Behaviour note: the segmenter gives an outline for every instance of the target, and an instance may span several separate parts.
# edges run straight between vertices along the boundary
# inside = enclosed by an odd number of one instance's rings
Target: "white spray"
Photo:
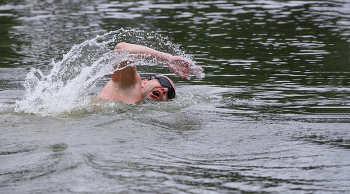
[[[49,64],[53,67],[48,75],[44,75],[39,69],[32,68],[27,76],[24,84],[26,91],[24,98],[16,103],[16,112],[21,112],[43,116],[56,116],[82,108],[86,100],[89,96],[89,90],[97,80],[106,75],[111,73],[116,70],[114,65],[125,59],[132,57],[119,54],[113,51],[114,46],[120,42],[128,42],[147,46],[185,57],[190,59],[190,56],[186,55],[179,48],[179,46],[169,41],[167,37],[164,37],[156,33],[149,33],[139,30],[127,30],[121,29],[116,31],[110,32],[75,46],[64,56],[62,60],[58,62],[53,61]]]

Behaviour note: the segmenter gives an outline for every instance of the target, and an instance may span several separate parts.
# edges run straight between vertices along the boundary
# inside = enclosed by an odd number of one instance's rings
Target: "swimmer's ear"
[[[144,87],[148,80],[146,79],[144,81],[143,79],[142,85],[142,89]]]

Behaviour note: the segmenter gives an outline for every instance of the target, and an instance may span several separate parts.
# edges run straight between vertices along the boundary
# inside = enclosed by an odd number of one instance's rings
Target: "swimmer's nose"
[[[162,98],[163,96],[167,97],[168,88],[162,88]]]

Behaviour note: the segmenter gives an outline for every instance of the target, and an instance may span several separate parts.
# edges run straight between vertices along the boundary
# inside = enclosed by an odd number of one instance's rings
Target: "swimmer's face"
[[[153,75],[147,80],[146,78],[142,83],[142,93],[143,97],[148,98],[152,100],[163,101],[174,98],[175,96],[175,88],[173,83],[170,79],[165,76],[157,76]]]

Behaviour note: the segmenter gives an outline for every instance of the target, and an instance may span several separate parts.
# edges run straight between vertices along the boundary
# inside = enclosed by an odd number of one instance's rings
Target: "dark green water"
[[[345,193],[350,191],[350,130],[350,2],[346,0],[286,1],[159,1],[63,0],[7,1],[1,0],[0,6],[0,193],[250,193]],[[59,61],[75,46],[103,35],[113,31],[118,37],[108,50],[120,41],[141,44],[166,52],[174,54],[176,49],[167,46],[166,42],[176,45],[204,69],[205,77],[185,80],[173,74],[165,67],[153,64],[139,66],[138,71],[143,79],[151,73],[168,74],[175,83],[179,96],[171,102],[149,103],[137,106],[114,103],[84,106],[80,108],[71,107],[68,113],[47,116],[47,111],[57,113],[61,106],[57,103],[43,109],[26,104],[24,83],[31,68],[40,69],[46,76],[53,68],[52,60]],[[96,95],[108,79],[108,75],[97,80],[96,87],[91,91],[91,95]],[[69,104],[73,99],[63,97],[60,101]],[[77,62],[84,63],[82,56]]]

